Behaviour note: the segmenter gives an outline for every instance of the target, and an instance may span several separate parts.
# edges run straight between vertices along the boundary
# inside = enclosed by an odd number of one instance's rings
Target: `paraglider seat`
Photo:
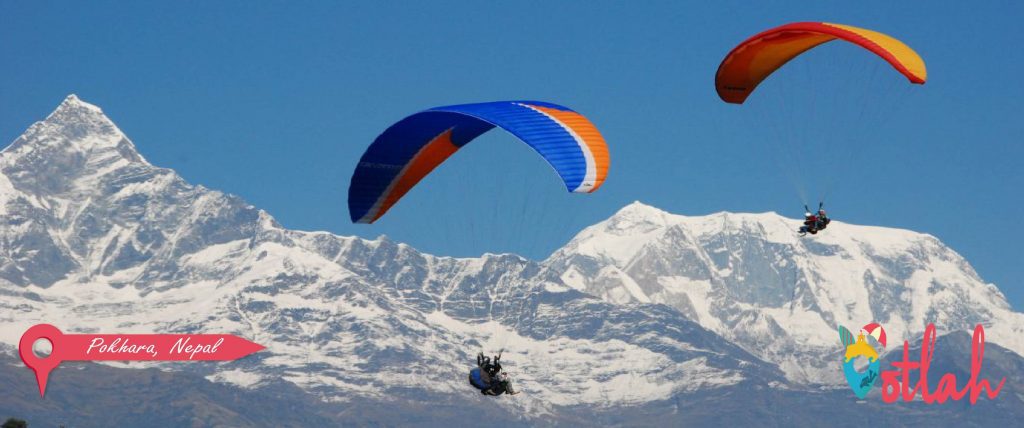
[[[469,374],[469,383],[476,388],[481,390],[485,390],[490,388],[489,382],[486,382],[482,373],[482,370],[478,367],[471,370]]]

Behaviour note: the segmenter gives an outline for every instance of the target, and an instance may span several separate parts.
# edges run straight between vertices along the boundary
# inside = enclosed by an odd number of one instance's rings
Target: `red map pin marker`
[[[19,341],[19,354],[24,364],[35,372],[40,394],[44,395],[49,373],[63,361],[98,361],[102,360],[131,361],[226,361],[238,359],[266,348],[260,345],[234,335],[218,334],[62,334],[54,325],[41,324],[28,328]],[[40,339],[48,339],[52,345],[52,352],[46,357],[38,357],[32,349],[35,342]]]

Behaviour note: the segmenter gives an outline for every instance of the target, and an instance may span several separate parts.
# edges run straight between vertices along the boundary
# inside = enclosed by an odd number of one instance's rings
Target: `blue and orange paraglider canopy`
[[[589,193],[598,189],[605,179],[609,165],[609,153],[603,138],[595,126],[584,116],[564,106],[539,101],[503,101],[438,107],[408,116],[385,130],[366,150],[353,174],[349,189],[348,205],[352,221],[358,223],[372,223],[382,216],[423,178],[463,146],[494,127],[500,127],[517,137],[536,151],[555,169],[570,192]]]
[[[847,25],[817,22],[798,22],[780,26],[758,33],[736,46],[722,61],[716,74],[716,89],[721,99],[729,103],[742,104],[762,81],[792,59],[817,46],[833,40],[843,40],[862,47],[884,59],[897,71],[905,76],[911,83],[922,84],[928,79],[924,61],[916,52],[902,42],[883,33]]]

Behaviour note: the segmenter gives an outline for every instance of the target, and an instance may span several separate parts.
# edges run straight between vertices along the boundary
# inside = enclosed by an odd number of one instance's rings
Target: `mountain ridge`
[[[135,147],[100,111],[70,97],[52,115],[17,140],[18,149],[0,152],[0,174],[21,176],[2,192],[6,220],[17,225],[0,233],[5,253],[0,255],[0,307],[11,310],[0,317],[0,340],[11,345],[28,325],[45,321],[59,326],[64,332],[125,331],[221,332],[239,334],[267,346],[267,350],[240,361],[217,366],[175,365],[217,381],[254,388],[280,378],[329,401],[411,394],[407,379],[392,374],[415,369],[430,390],[462,394],[465,374],[476,350],[510,346],[505,358],[521,369],[516,383],[532,393],[506,404],[541,411],[559,406],[644,402],[702,386],[783,383],[782,372],[664,307],[637,312],[626,306],[610,305],[540,276],[541,265],[515,255],[487,255],[476,258],[436,257],[384,238],[373,240],[283,229],[269,214],[231,195],[188,184],[171,170],[153,166],[130,153]],[[33,183],[31,171],[47,171],[55,159],[63,173],[44,185]]]
[[[704,216],[680,216],[635,201],[604,221],[586,228],[544,262],[570,286],[614,303],[643,302],[667,304],[760,357],[784,367],[790,379],[799,382],[837,384],[842,380],[826,363],[835,347],[837,325],[859,326],[874,321],[882,323],[892,337],[919,337],[927,322],[937,322],[944,331],[971,330],[976,323],[986,324],[990,339],[1022,354],[1024,343],[1020,341],[1024,316],[1014,311],[998,288],[982,280],[966,260],[931,235],[904,230],[847,224],[835,219],[827,230],[815,236],[799,237],[795,228],[801,222],[773,214],[716,213]],[[818,348],[797,361],[785,359],[797,352],[796,347]]]
[[[796,221],[772,213],[750,214],[719,213],[700,217],[681,217],[637,202],[583,231],[544,261],[532,261],[510,253],[461,258],[429,255],[383,236],[374,240],[284,229],[272,216],[235,196],[187,183],[172,170],[149,165],[128,138],[97,108],[71,95],[45,120],[34,125],[0,154],[0,222],[9,225],[0,232],[0,343],[13,345],[27,326],[46,321],[68,332],[218,332],[239,334],[267,346],[267,350],[236,362],[214,365],[160,365],[242,388],[259,389],[281,380],[324,401],[339,403],[380,400],[419,402],[424,391],[450,398],[468,393],[464,378],[476,351],[503,349],[523,395],[496,404],[511,411],[553,416],[572,408],[618,408],[670,402],[680,396],[729,394],[736,391],[791,391],[842,387],[836,362],[840,353],[835,323],[854,327],[871,321],[879,313],[903,322],[885,325],[893,339],[912,337],[911,323],[931,317],[942,323],[960,316],[957,310],[901,312],[898,293],[872,300],[873,293],[856,291],[868,276],[825,277],[808,264],[854,260],[871,275],[874,291],[900,287],[916,274],[940,271],[956,281],[937,282],[936,295],[961,305],[962,312],[989,324],[990,339],[1020,353],[1011,322],[1018,318],[994,285],[984,283],[963,259],[927,234],[834,222],[826,232],[808,240],[795,237]],[[909,253],[902,246],[909,237],[919,246]],[[855,241],[850,230],[872,239]],[[959,290],[977,292],[964,299]],[[835,289],[834,280],[851,290]]]

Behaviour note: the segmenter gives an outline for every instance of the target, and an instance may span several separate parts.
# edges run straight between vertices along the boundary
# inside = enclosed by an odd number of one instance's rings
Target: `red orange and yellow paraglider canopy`
[[[844,40],[869,50],[887,61],[895,69],[908,78],[911,83],[922,84],[928,79],[924,61],[916,52],[902,42],[888,35],[874,31],[846,25],[814,22],[798,22],[784,25],[756,34],[738,45],[727,55],[720,65],[716,75],[716,89],[722,100],[731,103],[742,104],[762,81],[790,60],[815,47],[833,40]]]

